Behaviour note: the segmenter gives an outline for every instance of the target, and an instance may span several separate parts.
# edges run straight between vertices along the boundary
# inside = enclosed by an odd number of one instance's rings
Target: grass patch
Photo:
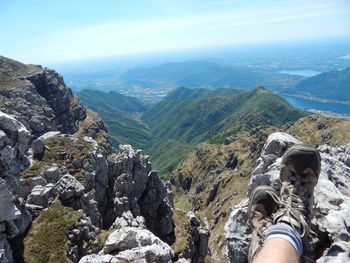
[[[174,207],[175,205],[175,209],[179,209],[184,211],[187,212],[188,212],[192,210],[192,205],[187,196],[183,194],[181,194],[175,202]]]
[[[191,228],[189,220],[187,217],[186,213],[175,208],[173,218],[176,223],[175,230],[175,234],[176,240],[174,244],[172,246],[173,251],[174,249],[175,257],[177,256],[188,249],[188,239],[190,238],[190,234]]]
[[[168,139],[163,140],[159,139],[160,140],[153,140],[149,142],[147,146],[145,146],[145,153],[151,156],[152,167],[157,170],[161,178],[168,180],[171,172],[176,168],[179,163],[185,159],[187,155],[193,147],[193,145],[187,144],[176,140]]]
[[[24,240],[24,258],[26,263],[56,263],[71,262],[67,255],[66,248],[66,244],[68,240],[67,231],[77,223],[81,219],[82,215],[71,208],[65,207],[56,199],[48,209],[41,212],[38,218],[33,221],[32,226]]]
[[[302,118],[293,124],[285,128],[286,132],[294,136],[301,141],[312,145],[317,146],[322,144],[327,143],[334,146],[344,145],[348,143],[350,139],[350,122],[345,120],[333,118],[326,117],[319,115],[313,115],[303,118]]]
[[[101,230],[99,234],[97,235],[97,239],[100,246],[101,246],[102,248],[105,243],[108,237],[114,230],[112,229],[110,230]]]
[[[59,167],[66,166],[71,174],[77,178],[80,176],[81,169],[75,169],[72,164],[72,161],[81,157],[86,156],[93,150],[93,146],[89,142],[85,142],[82,138],[77,139],[73,137],[69,136],[56,136],[45,140],[45,144],[48,148],[45,152],[44,156],[39,160],[35,160],[33,164],[26,170],[21,174],[21,178],[25,179],[30,178],[37,176],[46,168],[50,167],[55,162]]]

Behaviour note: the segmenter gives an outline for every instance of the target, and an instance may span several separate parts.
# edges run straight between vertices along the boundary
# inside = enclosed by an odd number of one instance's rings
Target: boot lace
[[[285,221],[291,225],[295,231],[297,226],[302,232],[300,237],[304,237],[309,231],[308,223],[305,218],[307,211],[304,202],[302,198],[306,193],[306,189],[302,186],[298,185],[298,194],[295,194],[296,185],[292,184],[293,183],[286,181],[288,182],[282,182],[281,195],[281,200],[279,201],[280,207],[279,211],[275,214],[273,222],[276,223],[281,221]]]

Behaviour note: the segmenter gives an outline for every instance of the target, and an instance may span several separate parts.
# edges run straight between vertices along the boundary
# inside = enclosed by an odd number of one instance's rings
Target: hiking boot
[[[250,223],[252,227],[252,235],[248,255],[248,262],[252,262],[255,255],[256,256],[261,249],[263,244],[267,228],[272,225],[273,221],[273,214],[278,210],[279,206],[279,198],[277,193],[272,187],[264,185],[265,186],[258,186],[253,192],[249,200],[248,211],[248,215]]]
[[[280,196],[280,208],[274,216],[274,223],[283,222],[290,224],[293,228],[298,230],[302,238],[308,235],[310,230],[310,222],[313,216],[313,192],[318,180],[321,164],[321,160],[320,155],[316,149],[308,145],[298,144],[300,145],[294,145],[287,150],[282,159],[282,164],[280,172],[281,187]]]

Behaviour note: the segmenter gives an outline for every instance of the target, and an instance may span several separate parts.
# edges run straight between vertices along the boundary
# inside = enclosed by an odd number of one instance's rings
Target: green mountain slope
[[[114,145],[123,144],[130,144],[137,148],[143,149],[145,153],[149,155],[154,167],[163,177],[167,177],[197,144],[208,140],[212,143],[222,143],[225,138],[238,132],[248,130],[260,125],[269,125],[280,126],[288,122],[296,120],[305,114],[294,108],[279,96],[262,88],[251,90],[242,90],[222,88],[216,90],[202,89],[191,89],[182,87],[173,91],[159,103],[149,109],[139,100],[113,92],[106,93],[98,91],[85,90],[77,93],[80,99],[89,107],[98,112],[107,125]],[[140,118],[142,112],[142,120]]]
[[[93,90],[82,90],[76,94],[83,103],[99,114],[107,125],[110,136],[114,145],[117,146],[120,144],[130,144],[137,148],[143,148],[153,136],[151,134],[147,126],[137,117],[149,107],[136,98],[128,96],[112,91],[108,92],[109,93]]]
[[[159,174],[164,177],[168,177],[170,173],[174,170],[181,161],[185,159],[188,153],[193,149],[194,145],[189,144],[181,142],[177,140],[171,139],[155,139],[150,141],[145,147],[145,153],[149,154],[151,158],[152,166],[157,169]]]
[[[287,92],[292,93],[298,93],[327,99],[331,99],[343,101],[350,101],[350,67],[343,70],[326,72],[307,79],[302,81],[294,87],[287,90]]]
[[[171,93],[158,104],[144,114],[143,119],[149,126],[153,135],[158,138],[179,140],[186,143],[194,144],[211,139],[222,133],[225,133],[252,128],[262,124],[266,124],[279,126],[287,122],[293,121],[303,116],[302,112],[296,109],[289,104],[282,98],[275,94],[270,92],[263,88],[259,88],[249,91],[235,91],[224,89],[211,91],[203,89],[199,90],[193,90],[182,88]]]
[[[147,110],[148,106],[138,99],[134,97],[126,96],[114,91],[104,92],[96,90],[82,90],[77,92],[77,96],[87,105],[92,108],[94,107],[108,111],[113,112],[117,110],[118,111],[126,113],[143,112]]]

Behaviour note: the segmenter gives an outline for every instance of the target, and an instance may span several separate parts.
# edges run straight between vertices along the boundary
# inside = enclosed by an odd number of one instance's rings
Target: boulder
[[[40,158],[44,155],[45,151],[45,145],[43,140],[41,139],[37,139],[32,142],[32,146],[33,156],[36,158]]]
[[[27,199],[27,203],[46,208],[51,200],[53,200],[54,196],[53,187],[55,186],[52,184],[47,184],[46,186],[38,185],[33,188]]]
[[[276,156],[281,156],[288,147],[294,144],[301,143],[297,139],[290,135],[286,133],[280,132],[275,132],[270,135],[266,141],[262,150],[261,156],[265,156],[269,154],[272,154]]]
[[[43,178],[49,183],[53,183],[53,184],[57,183],[57,182],[60,178],[61,177],[61,173],[59,167],[57,165],[53,165],[45,170],[43,174]]]
[[[62,200],[67,200],[71,198],[78,198],[82,194],[84,190],[84,186],[77,180],[72,176],[68,174],[65,174],[54,186],[54,193]]]
[[[114,231],[108,238],[104,246],[103,251],[104,254],[111,254],[115,255],[119,259],[123,259],[132,262],[139,260],[144,260],[147,262],[171,262],[173,256],[173,252],[169,245],[162,241],[148,230],[131,227],[125,227],[125,228]]]
[[[19,186],[15,188],[17,195],[18,195],[26,200],[28,196],[31,192],[34,187],[40,185],[46,185],[47,183],[47,182],[44,178],[40,176],[35,176],[37,177],[34,177],[22,179],[19,180]]]

